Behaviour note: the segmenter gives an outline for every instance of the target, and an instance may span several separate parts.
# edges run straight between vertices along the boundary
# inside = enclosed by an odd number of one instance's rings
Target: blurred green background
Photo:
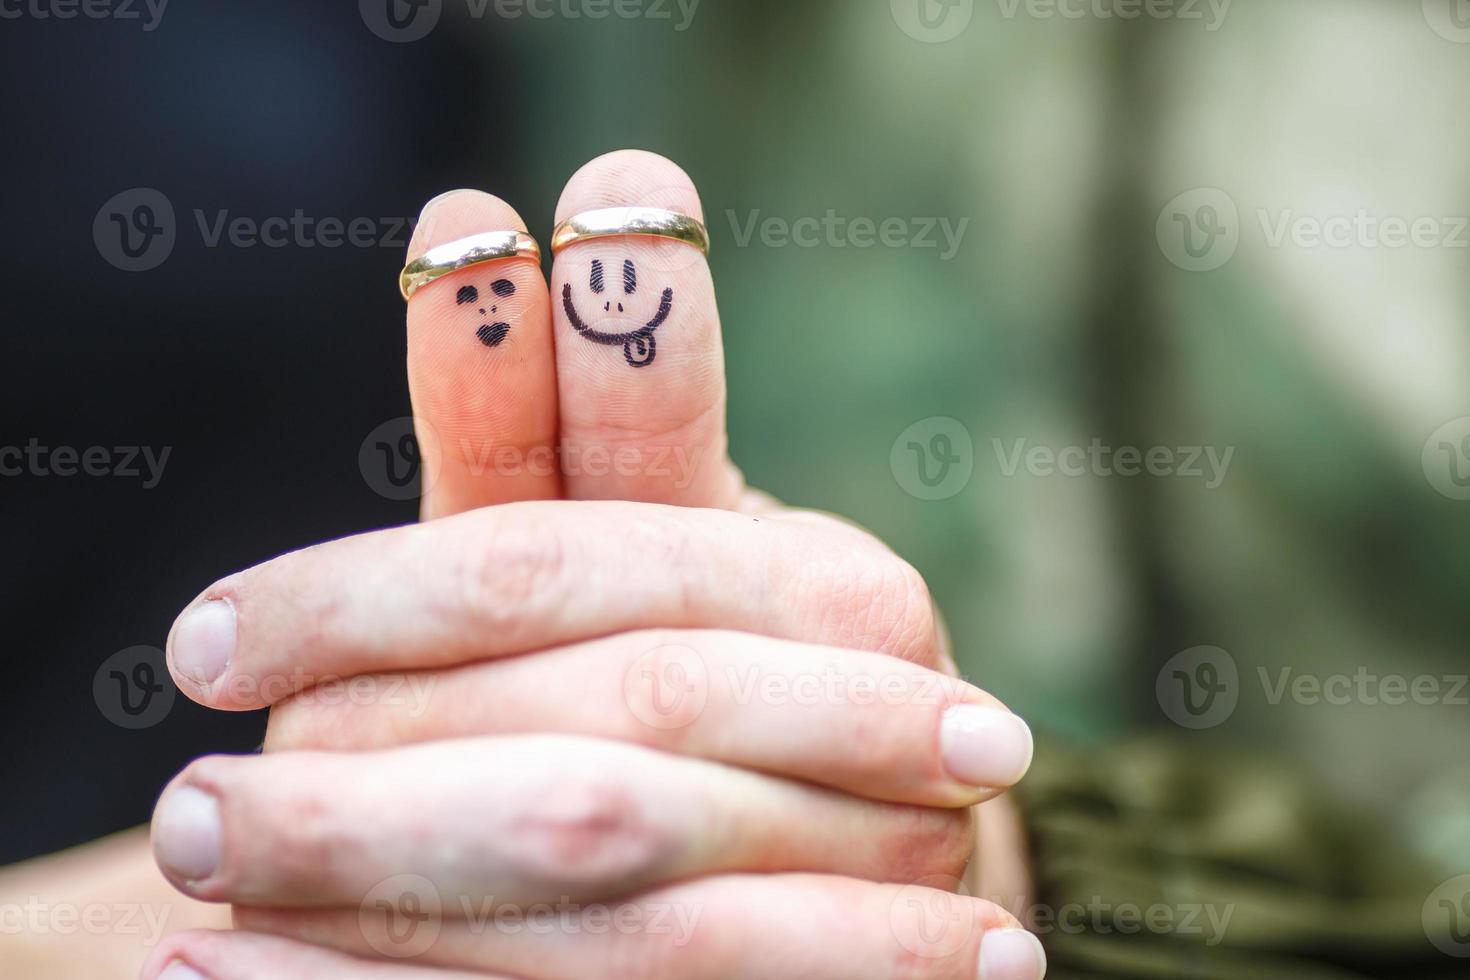
[[[485,72],[491,94],[501,71],[537,73],[542,81],[521,133],[481,132],[485,153],[516,152],[525,162],[524,198],[550,206],[573,168],[611,147],[640,146],[674,157],[696,178],[706,209],[729,360],[733,451],[752,482],[796,503],[838,511],[871,527],[926,574],[949,620],[964,670],[1045,727],[1089,740],[1154,728],[1185,745],[1239,745],[1296,758],[1357,802],[1409,822],[1425,847],[1462,852],[1470,837],[1465,752],[1470,712],[1454,678],[1467,672],[1470,505],[1437,490],[1423,450],[1443,423],[1470,415],[1469,234],[1453,218],[1470,212],[1470,31],[1454,32],[1453,6],[1365,0],[1239,0],[1229,5],[1164,5],[1175,15],[1130,20],[1009,2],[926,3],[952,39],[935,44],[894,3],[704,3],[682,33],[677,20],[516,21],[505,48],[516,60]],[[1056,449],[1106,445],[1234,450],[1222,482],[1194,476],[1048,475],[1006,465],[1019,440]],[[1160,705],[1155,679],[1173,656],[1201,645],[1224,649],[1238,668],[1238,706],[1225,721],[1199,731],[1176,726]],[[899,434],[933,416],[958,419],[973,445],[973,476],[946,500],[920,500],[905,490],[889,458]],[[958,252],[910,245],[859,247],[841,232],[807,248],[750,230],[832,212],[847,220],[900,218],[914,236],[927,218],[966,223]],[[1194,272],[1171,261],[1171,209],[1197,220],[1201,188],[1225,193],[1237,242],[1218,268]],[[1286,669],[1344,690],[1381,690],[1375,677],[1436,678],[1440,703],[1391,705],[1362,696],[1272,699]],[[1437,219],[1435,242],[1394,248],[1392,219]],[[1353,218],[1350,243],[1312,245],[1310,226]],[[457,36],[472,46],[486,25],[466,19]]]

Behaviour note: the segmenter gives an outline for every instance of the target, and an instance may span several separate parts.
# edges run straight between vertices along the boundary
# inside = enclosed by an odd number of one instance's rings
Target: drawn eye
[[[592,291],[596,294],[601,294],[604,290],[604,270],[603,263],[599,260],[594,260],[592,264],[591,277],[590,283]]]
[[[460,305],[477,302],[479,295],[476,287],[469,285],[459,289],[457,295],[457,303]]]
[[[625,260],[623,267],[624,290],[626,294],[632,294],[636,292],[637,286],[637,276],[635,266],[632,260]]]
[[[513,295],[516,291],[516,286],[510,281],[505,279],[501,279],[494,282],[491,287],[494,293],[499,297],[504,298]]]

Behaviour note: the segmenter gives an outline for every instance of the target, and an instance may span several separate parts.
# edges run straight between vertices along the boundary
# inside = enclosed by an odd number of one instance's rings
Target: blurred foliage
[[[1420,448],[1440,422],[1470,413],[1464,251],[1269,248],[1257,213],[1470,214],[1467,104],[1448,93],[1470,81],[1470,50],[1431,31],[1417,3],[1238,0],[1217,32],[1196,21],[1006,17],[1007,5],[979,3],[964,35],[943,45],[919,42],[898,29],[886,2],[704,3],[687,32],[647,21],[520,23],[499,35],[508,70],[542,73],[527,131],[513,136],[534,199],[550,207],[564,179],[587,158],[619,145],[643,146],[675,158],[696,178],[710,223],[730,370],[733,449],[751,480],[793,502],[841,512],[870,526],[926,573],[949,619],[965,671],[1045,726],[1088,739],[1153,728],[1184,746],[1222,742],[1292,753],[1358,800],[1386,804],[1464,784],[1460,747],[1469,728],[1465,706],[1272,704],[1259,673],[1449,675],[1466,670],[1467,505],[1437,495],[1420,468]],[[1218,490],[1186,478],[1004,475],[994,442],[1085,446],[1096,437],[1108,445],[1235,447],[1230,471]],[[945,262],[937,249],[740,244],[751,219],[822,217],[830,210],[844,217],[968,220],[961,251]],[[1175,653],[1204,643],[1229,650],[1241,669],[1240,706],[1227,723],[1200,733],[1173,727],[1154,698],[1157,671]],[[1195,187],[1223,188],[1240,208],[1241,247],[1224,269],[1192,274],[1170,264],[1154,235],[1165,202]],[[974,439],[975,477],[956,497],[929,503],[906,494],[888,467],[897,434],[932,415],[961,419]],[[464,23],[459,43],[476,45],[485,25]],[[499,65],[482,82],[493,101]]]

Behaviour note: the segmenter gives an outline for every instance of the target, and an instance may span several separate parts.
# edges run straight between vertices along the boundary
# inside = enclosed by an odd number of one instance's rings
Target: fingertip
[[[214,793],[196,784],[191,777],[197,766],[192,766],[173,780],[161,795],[155,807],[150,827],[150,844],[155,863],[169,881],[186,894],[200,897],[200,885],[218,874],[222,863],[223,831],[219,799]]]
[[[421,463],[422,514],[429,519],[512,500],[552,498],[560,494],[559,474],[549,464],[556,432],[555,369],[548,294],[540,263],[522,252],[514,258],[469,264],[420,287],[409,302],[407,317],[409,382]],[[424,207],[409,246],[410,263],[440,246],[451,246],[471,237],[500,232],[530,233],[524,218],[503,199],[477,189],[457,189],[437,196]]]
[[[424,204],[410,240],[407,257],[411,261],[420,257],[431,248],[490,230],[530,232],[517,210],[496,195],[472,188],[460,188],[444,192]]]
[[[234,604],[227,597],[206,595],[189,605],[176,619],[166,641],[166,662],[175,683],[190,698],[207,706],[214,706],[214,687],[227,671],[235,655],[238,633],[238,617]]]
[[[982,704],[957,704],[946,709],[942,716],[940,743],[944,767],[951,777],[961,784],[973,787],[1007,788],[1019,783],[1031,766],[1034,755],[1034,739],[1030,729],[1023,719],[1006,709]]]
[[[559,223],[579,213],[603,208],[625,206],[657,207],[682,213],[704,221],[702,205],[693,180],[682,167],[665,157],[649,151],[634,149],[622,149],[605,154],[588,162],[568,180],[557,206],[555,221]]]
[[[978,980],[1044,980],[1047,968],[1047,958],[1039,938],[1028,930],[1017,927],[989,930],[982,939],[979,958]]]

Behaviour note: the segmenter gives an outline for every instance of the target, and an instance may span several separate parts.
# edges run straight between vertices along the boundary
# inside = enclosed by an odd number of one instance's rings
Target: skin
[[[981,864],[997,870],[983,894],[1018,895],[1019,837],[998,795],[1022,776],[1030,754],[978,776],[948,751],[953,711],[975,711],[1008,732],[1009,711],[986,692],[957,680],[926,586],[915,570],[863,531],[828,516],[786,508],[748,488],[727,454],[721,327],[708,262],[689,245],[617,238],[572,245],[556,258],[549,286],[533,262],[515,261],[463,270],[422,289],[408,305],[409,379],[425,467],[424,524],[347,538],[285,556],[212,584],[184,612],[229,610],[236,641],[224,673],[205,679],[180,652],[189,628],[177,624],[169,643],[170,670],[186,695],[223,711],[273,707],[264,756],[198,759],[163,792],[159,816],[182,794],[207,797],[220,815],[219,859],[202,875],[173,867],[156,815],[155,842],[165,877],[191,899],[234,904],[237,931],[177,933],[156,949],[141,975],[267,976],[420,977],[980,977],[1001,980],[1041,975],[1014,956],[1017,921],[997,904],[956,894],[978,844],[974,808],[986,802]],[[626,150],[592,161],[569,181],[556,217],[620,204],[662,207],[703,217],[695,187],[678,167],[655,155]],[[385,882],[407,872],[432,882],[435,941],[401,961],[362,916]],[[485,926],[472,913],[494,903],[576,903],[575,922],[603,913],[649,924],[656,909],[698,918],[685,933],[560,927],[541,934]],[[526,227],[504,201],[461,190],[429,203],[409,254],[478,232]],[[580,337],[559,302],[569,289],[580,317],[606,334],[638,329],[673,291],[653,362],[634,368],[619,349]],[[456,298],[504,278],[515,285],[490,318],[510,325],[492,348],[475,333],[486,318]],[[357,678],[356,695],[323,698],[335,678]],[[591,289],[592,260],[608,269],[604,294]],[[637,267],[637,293],[622,289],[626,262]]]

